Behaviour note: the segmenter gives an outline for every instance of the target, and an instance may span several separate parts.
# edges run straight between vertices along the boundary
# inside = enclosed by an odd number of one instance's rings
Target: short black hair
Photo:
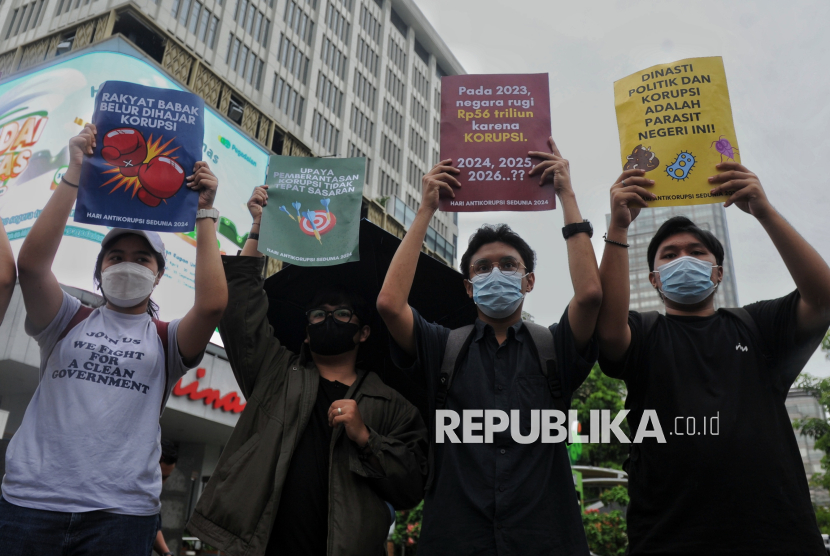
[[[311,302],[306,306],[306,310],[318,308],[324,305],[338,306],[342,305],[350,307],[359,320],[361,325],[368,325],[372,319],[372,314],[369,306],[362,295],[341,286],[333,285],[326,286],[318,290]]]
[[[648,247],[647,255],[649,270],[653,272],[657,251],[661,244],[670,237],[683,233],[689,233],[696,237],[706,248],[714,254],[718,265],[722,265],[724,257],[724,249],[722,244],[714,234],[707,230],[700,228],[688,218],[684,216],[674,216],[662,224],[652,239]]]
[[[469,239],[468,246],[460,261],[462,276],[468,280],[470,276],[470,258],[483,246],[492,243],[501,242],[509,245],[517,250],[528,272],[533,272],[535,266],[536,254],[526,242],[506,224],[493,225],[485,224],[478,229]]]
[[[162,450],[160,462],[169,465],[175,465],[178,460],[178,450],[175,443],[164,438],[161,442],[161,450]]]

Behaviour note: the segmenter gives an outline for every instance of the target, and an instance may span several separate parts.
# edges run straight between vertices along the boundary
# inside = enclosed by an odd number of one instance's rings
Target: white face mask
[[[136,263],[128,262],[123,262],[111,266],[102,272],[102,282],[101,287],[106,298],[110,302],[119,307],[134,307],[149,297],[155,286],[156,274],[146,267]]]

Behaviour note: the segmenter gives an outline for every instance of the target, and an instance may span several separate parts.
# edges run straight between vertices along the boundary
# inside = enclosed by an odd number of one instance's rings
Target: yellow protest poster
[[[706,204],[726,201],[727,195],[711,196],[708,178],[718,172],[715,165],[723,161],[740,161],[722,57],[687,58],[673,63],[654,66],[616,81],[614,87],[623,169],[641,168],[647,171],[646,177],[655,181],[652,191],[658,199],[648,203],[652,207]]]

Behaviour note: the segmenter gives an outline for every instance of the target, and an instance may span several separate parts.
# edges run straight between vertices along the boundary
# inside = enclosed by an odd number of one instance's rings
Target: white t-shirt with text
[[[173,386],[187,370],[177,347],[178,319],[169,323],[167,368],[170,376],[165,376],[164,350],[154,322],[148,314],[126,315],[103,307],[96,309],[62,339],[58,340],[80,306],[80,301],[64,292],[63,303],[56,317],[44,330],[33,334],[27,320],[27,331],[37,340],[41,353],[39,384],[27,408],[21,425],[11,440],[6,453],[6,472],[2,484],[2,495],[9,503],[36,509],[64,512],[106,511],[119,514],[144,516],[157,514],[160,509],[161,475],[159,461],[161,452],[159,416]]]

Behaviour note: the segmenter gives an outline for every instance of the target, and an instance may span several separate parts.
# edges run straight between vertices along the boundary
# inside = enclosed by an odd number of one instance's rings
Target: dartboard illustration
[[[333,213],[322,210],[308,212],[313,212],[314,216],[313,227],[310,220],[304,216],[301,217],[299,224],[302,231],[309,236],[314,236],[314,226],[320,235],[322,235],[332,230],[336,224],[336,218]]]

